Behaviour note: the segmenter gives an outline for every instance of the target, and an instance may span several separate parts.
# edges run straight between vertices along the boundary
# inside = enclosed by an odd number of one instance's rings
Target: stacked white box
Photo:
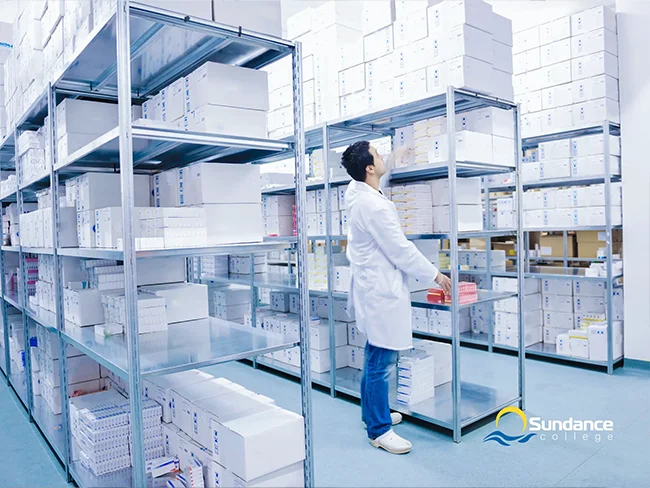
[[[295,197],[292,195],[266,195],[262,197],[262,210],[264,222],[264,234],[268,236],[294,235],[294,213]]]
[[[139,293],[137,299],[138,329],[139,334],[146,333],[163,331],[167,330],[167,324],[166,302],[164,298],[157,297],[154,295]],[[116,294],[108,293],[102,296],[102,304],[104,308],[104,316],[106,325],[113,324],[120,326],[115,328],[116,333],[119,329],[123,329],[127,325],[126,316],[126,300],[124,294]],[[96,336],[98,331],[96,326]]]
[[[206,318],[209,316],[208,300],[208,288],[206,285],[191,283],[180,283],[176,284],[171,284],[148,286],[141,287],[141,291],[154,294],[156,296],[165,298],[167,306],[167,318],[169,323],[181,322]]]
[[[618,65],[615,12],[607,7],[596,7],[568,17],[564,17],[517,34],[514,38],[514,65],[517,100],[521,102],[530,100],[528,93],[540,93],[542,104],[527,105],[526,111],[541,118],[541,124],[522,123],[522,137],[528,137],[592,125],[598,125],[607,119],[614,121],[619,121],[618,94],[616,84],[618,77]]]
[[[435,394],[435,365],[434,356],[418,350],[415,350],[401,355],[397,368],[397,402],[408,405],[416,404],[434,396]]]

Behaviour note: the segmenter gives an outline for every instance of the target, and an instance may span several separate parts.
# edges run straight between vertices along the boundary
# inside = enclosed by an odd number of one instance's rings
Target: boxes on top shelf
[[[268,75],[264,71],[212,62],[208,62],[193,72],[190,76],[190,89],[186,96],[190,111],[194,111],[205,105],[216,105],[263,111],[267,111],[269,107]]]
[[[616,23],[616,14],[610,7],[600,6],[572,15],[571,18],[571,35],[574,36],[599,29],[605,29],[615,33],[617,32]]]

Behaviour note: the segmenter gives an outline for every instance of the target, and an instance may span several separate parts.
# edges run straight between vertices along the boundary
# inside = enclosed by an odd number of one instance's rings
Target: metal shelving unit
[[[486,175],[518,171],[520,157],[518,108],[514,104],[471,92],[450,88],[446,94],[406,103],[402,105],[326,123],[306,132],[306,150],[322,149],[325,168],[325,180],[307,184],[310,189],[325,189],[325,199],[327,236],[309,236],[325,242],[328,259],[328,291],[323,295],[329,298],[329,317],[333,317],[333,298],[347,298],[347,293],[335,292],[332,288],[332,242],[345,240],[345,236],[332,235],[331,222],[330,188],[346,184],[350,181],[349,177],[330,178],[329,149],[344,146],[363,139],[370,140],[393,135],[396,129],[426,118],[447,115],[447,134],[455,133],[455,113],[490,107],[512,110],[515,123],[515,166],[455,160],[455,150],[450,150],[449,163],[421,165],[393,170],[390,176],[392,182],[399,183],[449,177],[455,188],[455,178]],[[462,429],[510,404],[517,404],[524,408],[524,382],[523,325],[520,320],[520,358],[518,364],[516,394],[507,394],[476,384],[460,381],[460,344],[465,342],[466,336],[458,332],[458,311],[466,306],[458,306],[458,293],[454,291],[453,306],[434,304],[427,301],[425,292],[412,293],[412,306],[452,311],[454,335],[451,339],[453,350],[453,382],[436,389],[436,399],[408,408],[396,403],[394,391],[390,408],[453,431],[453,441],[460,442]],[[347,367],[337,369],[332,367],[329,373],[312,374],[313,383],[330,389],[331,395],[336,396],[339,392],[359,398],[360,371]],[[454,210],[452,220],[451,232],[407,236],[410,240],[427,239],[447,239],[455,243],[459,239],[515,236],[523,249],[523,224],[520,213],[518,229],[498,229],[473,232],[458,232]],[[258,357],[257,364],[292,376],[299,376],[296,368],[268,358]],[[520,296],[520,293],[497,293],[490,290],[480,290],[478,303],[491,303],[495,301]],[[458,283],[458,275],[466,272],[458,270],[457,247],[452,250],[452,280]],[[334,328],[330,326],[330,364],[336,364]],[[275,288],[269,283],[255,279],[232,281],[254,286]],[[267,194],[286,194],[292,192],[293,186],[269,188]],[[511,276],[523,278],[523,269],[516,269]],[[290,290],[292,285],[290,279],[288,285],[276,288]],[[283,237],[266,238],[271,242]],[[455,210],[452,195],[451,207]],[[436,338],[446,339],[443,335]]]
[[[622,286],[623,273],[613,273],[612,266],[612,230],[621,229],[622,225],[611,225],[611,183],[622,181],[621,175],[613,174],[609,146],[609,135],[620,135],[620,125],[609,121],[605,121],[601,124],[530,138],[522,139],[522,150],[538,147],[540,143],[588,135],[603,134],[605,143],[604,154],[605,174],[601,176],[574,178],[555,178],[523,183],[523,190],[558,187],[569,187],[596,184],[605,184],[606,214],[606,225],[594,226],[577,226],[562,228],[545,227],[539,228],[524,228],[525,242],[529,242],[529,234],[533,232],[563,232],[563,257],[542,257],[532,258],[526,253],[524,260],[524,277],[529,278],[552,279],[575,279],[604,282],[607,289],[608,361],[598,361],[556,354],[555,344],[539,343],[526,347],[526,357],[549,359],[579,365],[583,364],[603,368],[611,375],[617,365],[622,364],[623,357],[613,357],[612,338],[611,330],[612,324],[612,291]],[[607,254],[604,258],[577,258],[568,256],[568,234],[572,231],[605,231]],[[511,347],[493,343],[490,337],[461,338],[461,344],[486,346],[489,350],[513,351]],[[586,276],[585,269],[571,266],[575,263],[590,263],[603,261],[607,266],[607,276]],[[516,277],[516,267],[507,267],[504,269],[492,272],[491,276]],[[487,186],[485,192],[506,192],[516,190],[514,185]],[[462,270],[460,274],[486,274],[486,270]],[[562,262],[563,266],[545,266],[534,264],[542,262]],[[508,259],[518,262],[518,256],[508,256]]]
[[[307,288],[306,184],[301,179],[296,188],[298,232],[296,239],[298,279],[292,285],[300,295],[300,337],[273,334],[215,318],[172,324],[166,333],[138,334],[137,313],[136,263],[138,259],[178,256],[196,258],[205,255],[260,253],[287,248],[287,240],[181,249],[136,250],[133,229],[133,173],[151,174],[196,162],[263,163],[278,158],[295,157],[296,174],[305,174],[302,87],[301,44],[125,0],[117,0],[117,7],[107,19],[95,27],[76,54],[55,77],[17,123],[15,132],[0,144],[0,169],[18,169],[16,143],[21,131],[41,126],[48,115],[48,136],[52,164],[50,172],[24,183],[18,174],[16,191],[1,197],[2,203],[16,202],[21,214],[24,202],[33,200],[36,189],[52,188],[53,241],[50,247],[1,246],[0,270],[4,271],[6,253],[19,253],[21,283],[26,283],[25,255],[52,255],[55,263],[55,313],[29,307],[27,286],[20,286],[20,293],[9,293],[2,279],[2,314],[6,325],[8,305],[21,310],[25,334],[25,373],[11,371],[8,353],[8,326],[4,331],[6,376],[64,466],[69,477],[81,487],[110,486],[147,486],[142,430],[142,378],[248,358],[299,345],[301,352],[300,374],[303,379],[301,401],[305,427],[305,486],[314,487],[312,435],[309,338],[309,292]],[[131,102],[141,103],[170,83],[210,61],[258,69],[286,56],[291,56],[295,136],[282,141],[177,130],[141,121],[131,122]],[[69,343],[129,383],[132,468],[100,477],[72,460],[68,408],[67,356],[60,355],[61,415],[53,415],[41,397],[32,396],[29,326],[32,322],[56,334],[61,352]],[[66,248],[59,247],[60,198],[58,185],[66,179],[87,172],[118,172],[121,176],[123,250]],[[124,262],[127,323],[125,335],[99,340],[91,328],[70,327],[63,314],[63,286],[61,282],[61,258],[68,256],[95,259],[116,259]],[[56,157],[56,104],[66,97],[85,97],[118,102],[119,126],[64,158]],[[171,36],[193,40],[185,53],[150,72],[136,68]]]
[[[544,232],[555,231],[563,233],[564,255],[559,261],[563,261],[563,267],[559,268],[533,266],[527,252],[524,258],[525,276],[544,278],[565,278],[600,281],[605,283],[607,327],[607,361],[598,361],[557,354],[553,344],[540,343],[529,346],[526,350],[527,356],[554,359],[579,364],[586,364],[605,368],[608,374],[612,374],[615,367],[623,362],[623,357],[613,357],[613,335],[612,331],[613,313],[613,291],[621,286],[623,274],[613,272],[612,230],[621,229],[623,225],[612,225],[611,183],[622,181],[621,175],[614,174],[611,160],[610,135],[620,135],[620,125],[606,120],[602,124],[530,138],[522,139],[522,149],[536,148],[543,142],[597,134],[603,134],[604,176],[545,180],[524,184],[524,189],[533,188],[566,187],[581,185],[604,184],[605,192],[605,207],[606,223],[601,226],[579,226],[567,228],[525,228],[526,242],[531,232]],[[567,231],[604,231],[606,239],[606,255],[604,259],[595,260],[569,257],[567,250]],[[606,276],[591,277],[585,276],[583,269],[568,266],[575,261],[604,261],[606,268]]]

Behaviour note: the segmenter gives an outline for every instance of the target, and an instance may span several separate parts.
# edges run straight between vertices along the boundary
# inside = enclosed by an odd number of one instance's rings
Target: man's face
[[[369,151],[373,157],[373,161],[374,165],[372,166],[368,166],[366,170],[368,173],[377,175],[378,177],[382,177],[386,172],[386,167],[382,156],[377,153],[376,149],[372,146],[370,146]]]

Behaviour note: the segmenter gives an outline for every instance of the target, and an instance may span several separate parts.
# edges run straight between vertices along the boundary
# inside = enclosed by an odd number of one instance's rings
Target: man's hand
[[[446,295],[451,296],[452,290],[452,283],[449,277],[448,277],[441,272],[439,270],[438,274],[435,279],[436,283],[438,283],[442,288],[445,294]]]

